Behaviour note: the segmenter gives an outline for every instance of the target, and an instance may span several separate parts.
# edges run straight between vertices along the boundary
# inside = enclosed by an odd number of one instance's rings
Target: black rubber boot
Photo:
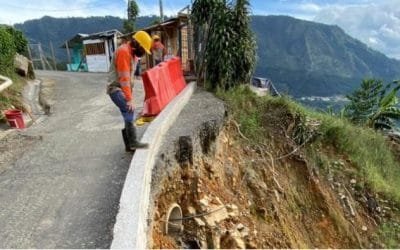
[[[128,138],[129,144],[129,149],[132,150],[143,148],[148,148],[148,144],[146,143],[142,143],[137,140],[136,128],[135,128],[131,122],[127,123],[129,122],[125,123],[126,134]]]
[[[126,129],[122,129],[121,131],[125,147],[125,151],[128,152],[133,152],[135,151],[130,148],[128,136],[126,132]]]

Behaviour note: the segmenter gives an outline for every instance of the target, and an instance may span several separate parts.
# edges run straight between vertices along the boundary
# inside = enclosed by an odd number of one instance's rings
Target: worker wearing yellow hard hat
[[[133,123],[135,108],[132,92],[132,88],[131,73],[134,69],[131,62],[136,57],[140,58],[146,53],[151,54],[152,39],[148,33],[144,31],[138,31],[131,36],[130,41],[121,45],[115,52],[111,63],[108,81],[107,93],[109,94],[111,99],[118,108],[119,108],[125,123],[125,127],[122,131],[122,134],[126,151],[134,151],[135,149],[148,147],[147,144],[139,142],[137,136],[136,129]]]
[[[165,47],[162,43],[160,37],[157,35],[153,35],[152,38],[153,38],[153,42],[151,48],[152,56],[153,54],[154,65],[157,65],[163,61],[166,53]]]
[[[133,40],[138,42],[141,47],[147,52],[145,53],[151,54],[151,51],[150,51],[152,43],[152,39],[148,33],[144,31],[138,31],[132,36]]]

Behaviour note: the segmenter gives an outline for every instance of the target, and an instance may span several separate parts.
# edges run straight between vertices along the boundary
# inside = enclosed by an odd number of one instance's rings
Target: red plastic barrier
[[[175,90],[176,94],[178,94],[185,88],[186,84],[186,83],[183,76],[183,72],[181,66],[181,62],[179,57],[174,57],[168,61],[168,67],[170,72],[172,85]]]
[[[173,99],[174,99],[177,94],[172,86],[172,81],[170,72],[168,69],[168,64],[167,62],[163,62],[159,64],[158,64],[160,77],[158,82],[158,86],[160,95],[161,102],[162,104],[163,102],[164,106],[163,108],[168,105],[169,102]]]
[[[186,84],[184,79],[182,70],[180,66],[180,58],[173,58],[156,66],[149,70],[143,73],[142,76],[145,92],[145,96],[144,107],[142,115],[145,116],[154,116],[158,115],[167,104],[178,94],[185,88]]]

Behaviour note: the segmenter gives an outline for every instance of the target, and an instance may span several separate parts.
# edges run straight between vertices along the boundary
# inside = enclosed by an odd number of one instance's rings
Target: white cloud
[[[100,16],[108,15],[119,16],[124,16],[125,14],[124,1],[120,1],[100,2],[92,0],[76,0],[72,1],[54,0],[34,0],[36,1],[26,0],[12,1],[0,0],[0,23],[9,24],[19,23],[27,20],[39,18],[46,15],[55,17]]]
[[[372,48],[376,49],[384,53],[390,57],[400,59],[400,5],[399,0],[381,0],[378,4],[371,1],[356,5],[329,5],[324,7],[315,17],[315,21],[321,22],[329,24],[334,24],[338,25],[342,28],[349,34],[368,44]]]
[[[313,3],[304,3],[299,5],[299,10],[307,12],[319,12],[321,9],[322,8],[318,5]]]

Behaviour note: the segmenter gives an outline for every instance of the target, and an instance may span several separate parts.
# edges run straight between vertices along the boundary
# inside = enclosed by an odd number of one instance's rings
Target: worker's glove
[[[135,110],[135,106],[134,101],[132,98],[131,100],[127,102],[128,111],[131,112],[133,112]]]

